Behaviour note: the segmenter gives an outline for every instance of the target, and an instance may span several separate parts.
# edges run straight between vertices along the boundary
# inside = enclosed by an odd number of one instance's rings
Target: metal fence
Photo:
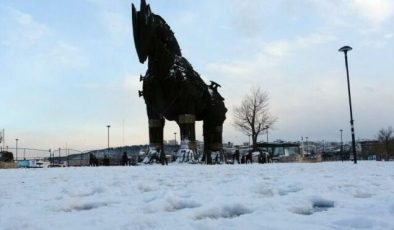
[[[21,160],[25,159],[27,160],[36,159],[57,158],[61,158],[69,156],[86,152],[87,151],[83,151],[72,149],[39,149],[20,147],[22,148],[17,147],[19,148],[8,148],[4,149],[4,151],[8,151],[13,153],[15,161],[16,160]]]

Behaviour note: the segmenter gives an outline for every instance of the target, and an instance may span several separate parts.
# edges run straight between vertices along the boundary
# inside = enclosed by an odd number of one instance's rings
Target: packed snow
[[[16,169],[0,170],[0,229],[125,229],[359,229],[394,229],[394,162],[360,162],[356,165],[349,162],[334,162],[313,164],[299,163],[232,165],[216,165],[212,166],[200,165],[179,164],[127,167],[99,167],[28,169]]]

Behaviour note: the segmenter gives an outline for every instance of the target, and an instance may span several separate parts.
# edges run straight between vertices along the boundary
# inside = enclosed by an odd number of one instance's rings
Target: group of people
[[[238,162],[236,163],[241,164],[249,164],[253,163],[253,151],[251,150],[246,153],[241,155],[241,154],[238,148],[232,156],[232,163]],[[272,162],[271,155],[261,151],[257,151],[259,152],[258,157],[258,163],[270,163]]]
[[[253,163],[253,151],[249,151],[245,154],[241,154],[238,148],[232,156],[232,160],[231,163],[245,164],[249,164]],[[104,154],[104,158],[100,162],[95,155],[91,153],[89,157],[89,165],[92,166],[98,166],[100,165],[105,166],[109,166],[110,164],[110,160],[108,156]],[[268,163],[272,162],[271,156],[268,154],[264,152],[259,151],[259,153],[257,159],[258,163]],[[162,159],[159,154],[151,155],[148,163],[159,162],[160,162],[164,165],[167,165],[168,163],[166,158]],[[120,165],[124,166],[133,165],[133,164],[132,160],[128,157],[127,152],[123,152],[123,154],[120,161]],[[215,159],[214,159],[216,163],[219,163],[218,154]]]
[[[100,165],[99,163],[100,163],[96,156],[94,154],[90,153],[89,158],[89,166],[94,166],[92,167],[98,166]],[[131,165],[130,164],[131,162],[129,158],[128,157],[126,152],[124,152],[122,156],[120,164],[123,166]],[[106,155],[104,155],[104,157],[101,162],[101,165],[102,165],[105,166],[109,166],[110,164],[110,160],[108,156]]]

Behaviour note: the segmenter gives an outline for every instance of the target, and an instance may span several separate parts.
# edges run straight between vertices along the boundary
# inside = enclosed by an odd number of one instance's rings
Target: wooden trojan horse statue
[[[224,104],[224,98],[217,92],[220,85],[212,81],[210,85],[205,84],[196,71],[194,71],[192,65],[182,55],[181,50],[175,37],[173,32],[163,18],[151,12],[150,6],[146,4],[145,0],[141,0],[140,11],[137,11],[134,5],[132,5],[132,11],[133,31],[135,46],[140,63],[144,63],[148,59],[148,69],[145,75],[139,78],[143,83],[143,91],[139,91],[139,96],[144,98],[146,105],[149,122],[149,129],[150,149],[148,155],[158,155],[163,162],[165,156],[163,148],[163,130],[165,123],[165,119],[172,121],[176,121],[180,128],[180,132],[181,144],[186,145],[187,149],[192,150],[184,152],[196,154],[195,121],[203,121],[204,149],[204,156],[202,160],[212,164],[211,152],[222,152],[222,134],[225,117],[227,110]],[[196,160],[194,154],[193,157],[177,156],[186,161],[192,161]]]

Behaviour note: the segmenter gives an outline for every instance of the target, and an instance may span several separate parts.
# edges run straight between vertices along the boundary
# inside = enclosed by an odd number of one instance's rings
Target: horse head
[[[146,61],[148,57],[153,55],[157,50],[155,49],[162,49],[161,52],[164,50],[172,54],[181,55],[180,48],[174,34],[164,19],[159,16],[152,13],[151,9],[149,4],[146,4],[145,0],[141,0],[140,9],[141,10],[137,11],[133,3],[132,6],[132,13],[133,29],[134,41],[139,60],[142,64]]]

